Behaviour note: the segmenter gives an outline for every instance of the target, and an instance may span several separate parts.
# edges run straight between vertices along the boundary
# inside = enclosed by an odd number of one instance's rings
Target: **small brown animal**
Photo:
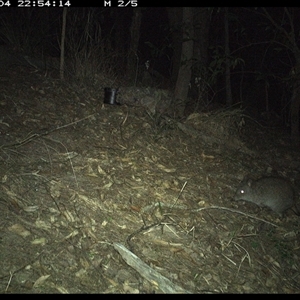
[[[295,192],[292,186],[286,179],[278,177],[263,177],[257,180],[248,179],[244,179],[240,184],[235,193],[234,200],[244,200],[255,204],[262,207],[267,207],[282,216],[286,210],[290,209],[295,205],[296,210],[294,214],[300,215],[300,213],[297,208],[295,204]]]

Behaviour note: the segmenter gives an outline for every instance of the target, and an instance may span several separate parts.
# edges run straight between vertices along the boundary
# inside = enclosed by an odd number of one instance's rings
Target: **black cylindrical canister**
[[[106,104],[115,105],[119,105],[121,104],[116,101],[118,90],[119,89],[111,88],[106,87],[105,89],[104,87],[104,103]]]

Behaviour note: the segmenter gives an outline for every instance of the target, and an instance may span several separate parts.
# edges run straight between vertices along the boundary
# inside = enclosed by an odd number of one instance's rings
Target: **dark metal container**
[[[113,88],[109,88],[108,87],[104,88],[104,102],[105,104],[116,105],[120,105],[120,103],[115,99],[117,99],[118,89]]]

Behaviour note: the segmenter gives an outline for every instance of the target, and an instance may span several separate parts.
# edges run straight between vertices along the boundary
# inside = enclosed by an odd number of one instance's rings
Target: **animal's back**
[[[249,179],[242,182],[238,188],[235,195],[234,200],[243,200],[251,202],[256,204],[260,206],[267,206],[280,215],[295,204],[294,197],[294,190],[291,184],[286,180],[282,178],[272,177],[264,177],[254,181]]]

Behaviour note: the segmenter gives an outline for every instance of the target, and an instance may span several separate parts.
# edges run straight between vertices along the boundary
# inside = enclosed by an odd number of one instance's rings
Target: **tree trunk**
[[[296,17],[295,9],[293,8],[284,7],[284,13],[287,18],[289,26],[282,26],[281,19],[275,19],[271,16],[266,8],[262,8],[263,14],[280,34],[276,36],[280,39],[280,45],[284,45],[288,49],[291,51],[294,56],[296,63],[293,69],[292,76],[293,84],[293,88],[291,102],[291,138],[293,142],[299,144],[300,140],[299,131],[299,120],[300,98],[300,49],[298,45],[298,41],[299,31],[295,31],[296,25],[298,21],[293,19],[295,15]],[[293,24],[295,20],[295,25]]]
[[[208,91],[207,77],[208,55],[209,40],[210,20],[210,12],[211,10],[207,7],[200,7],[195,9],[194,22],[194,32],[195,36],[193,57],[195,62],[192,68],[191,93],[192,98],[198,100],[197,103],[202,105],[208,103]],[[193,108],[196,109],[196,107]]]
[[[226,97],[226,104],[228,107],[232,106],[233,102],[232,98],[231,81],[230,65],[230,61],[229,56],[230,56],[229,39],[229,33],[228,14],[228,7],[225,7],[224,21],[225,33],[225,55],[226,59],[225,64],[225,77]]]
[[[63,8],[63,17],[62,28],[61,45],[60,62],[60,79],[63,80],[64,80],[64,68],[65,50],[65,43],[66,25],[67,7]]]
[[[181,58],[182,44],[182,34],[181,30],[182,26],[182,8],[180,7],[168,7],[167,10],[171,33],[173,49],[172,63],[171,82],[172,87],[174,87],[175,86],[179,70]]]
[[[135,84],[136,85],[138,66],[139,60],[137,52],[138,47],[139,43],[140,34],[141,16],[141,7],[136,7],[133,11],[132,22],[130,30],[131,37],[130,44],[128,52],[127,71],[127,75],[131,83]]]
[[[300,55],[297,60],[296,65],[294,68],[295,73],[295,77],[293,85],[293,91],[291,101],[291,139],[297,144],[299,144],[300,140],[299,125],[299,119],[300,99]]]
[[[128,14],[124,14],[123,9],[121,10],[117,7],[113,7],[115,8],[110,8],[114,10],[115,17],[114,42],[114,49],[115,49],[117,53],[116,62],[115,60],[116,65],[120,68],[120,72],[123,76],[124,74],[126,69],[127,63],[126,55],[128,50],[127,50],[125,46],[126,44],[126,38],[128,35],[128,29],[125,25],[124,27],[125,20],[128,16]]]
[[[187,99],[191,77],[191,72],[193,52],[194,41],[193,18],[193,8],[189,7],[184,7],[183,10],[183,19],[182,17],[183,23],[182,43],[181,64],[179,70],[175,88],[175,99],[178,109],[177,113],[181,116],[183,115]]]

